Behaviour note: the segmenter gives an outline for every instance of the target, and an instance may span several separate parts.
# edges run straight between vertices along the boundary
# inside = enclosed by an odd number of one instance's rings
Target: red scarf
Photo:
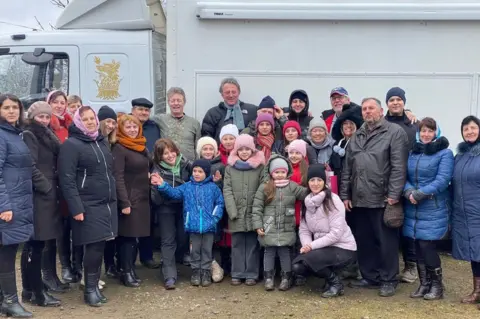
[[[228,158],[230,154],[230,151],[227,151],[223,145],[224,144],[220,144],[219,149],[219,150],[221,157],[221,161],[223,165],[228,165]]]
[[[296,183],[301,186],[302,180],[302,176],[299,163],[296,164],[292,164],[293,169],[293,173],[290,178],[291,181]],[[295,214],[296,226],[300,226],[301,215],[302,205],[302,201],[296,199],[295,204]]]
[[[255,138],[255,143],[265,155],[265,161],[269,161],[272,151],[272,146],[275,140],[275,136],[271,133],[267,135],[256,134],[258,135]]]

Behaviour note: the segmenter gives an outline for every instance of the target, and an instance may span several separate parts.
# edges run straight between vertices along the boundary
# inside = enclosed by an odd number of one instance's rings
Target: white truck
[[[252,0],[220,1],[168,0],[166,11],[159,0],[73,0],[58,19],[55,31],[0,36],[0,92],[10,91],[27,100],[42,98],[46,89],[57,88],[82,97],[85,104],[97,107],[107,104],[118,110],[129,111],[132,98],[146,97],[155,102],[155,112],[165,112],[165,90],[171,86],[183,86],[187,95],[186,113],[202,120],[205,112],[220,101],[218,87],[222,78],[232,76],[238,79],[242,88],[241,100],[257,104],[264,95],[270,95],[282,106],[287,106],[289,93],[295,89],[304,88],[310,95],[312,113],[316,116],[329,107],[329,90],[337,86],[345,86],[354,102],[372,95],[383,100],[388,89],[398,85],[407,91],[407,105],[419,117],[432,116],[440,122],[443,132],[454,147],[461,139],[459,130],[461,118],[470,114],[478,114],[480,86],[480,61],[478,54],[480,39],[480,3],[476,0],[449,1],[437,0],[344,0],[340,1],[314,0]]]

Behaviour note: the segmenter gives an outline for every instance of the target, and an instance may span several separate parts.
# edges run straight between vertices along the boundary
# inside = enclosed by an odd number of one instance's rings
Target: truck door
[[[36,101],[45,99],[49,91],[54,90],[61,90],[68,94],[80,94],[79,75],[79,54],[77,46],[48,46],[38,45],[36,46],[14,46],[1,48],[0,53],[0,92],[15,94],[24,102],[26,109]],[[44,56],[41,55],[35,56],[34,52],[43,52]]]

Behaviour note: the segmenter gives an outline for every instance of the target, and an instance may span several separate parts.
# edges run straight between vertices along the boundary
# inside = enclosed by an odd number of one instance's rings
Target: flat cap
[[[143,98],[137,98],[132,100],[132,107],[142,107],[151,108],[153,107],[153,103],[148,100],[149,99]]]

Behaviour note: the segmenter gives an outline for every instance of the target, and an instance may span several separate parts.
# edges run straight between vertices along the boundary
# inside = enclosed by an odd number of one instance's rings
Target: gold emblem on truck
[[[119,97],[120,97],[119,88],[121,80],[119,74],[121,63],[113,60],[109,63],[102,63],[101,59],[97,56],[93,58],[96,65],[96,73],[98,74],[98,78],[94,80],[97,86],[97,98],[104,100],[114,100]]]

